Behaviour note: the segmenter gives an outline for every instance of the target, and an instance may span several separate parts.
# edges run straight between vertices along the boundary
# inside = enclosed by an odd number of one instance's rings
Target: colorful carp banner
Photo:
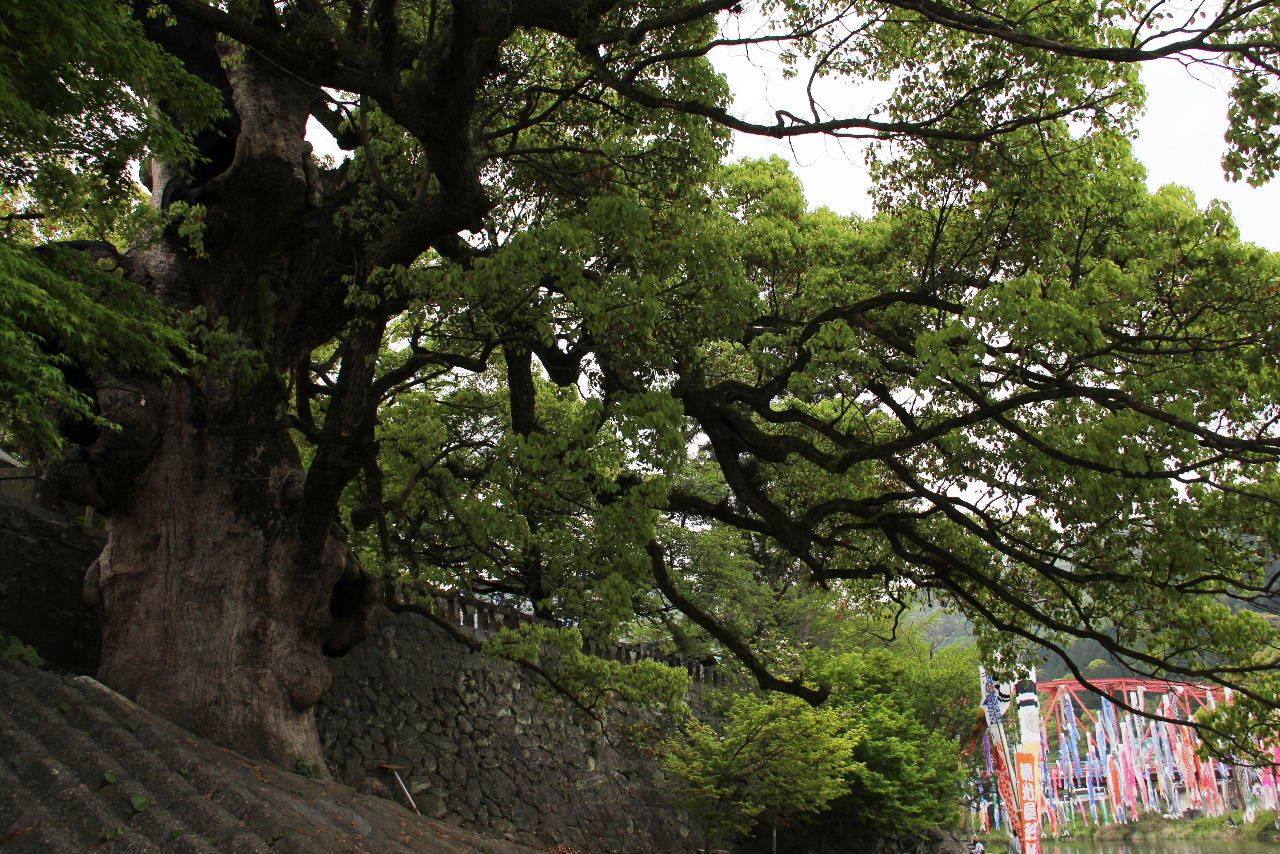
[[[1041,836],[1065,833],[1071,821],[1095,824],[1132,822],[1148,812],[1167,816],[1222,815],[1234,808],[1253,816],[1258,809],[1280,809],[1280,746],[1267,751],[1274,764],[1258,767],[1232,764],[1200,755],[1201,742],[1191,721],[1197,709],[1231,701],[1230,694],[1210,686],[1131,679],[1094,679],[1103,696],[1091,695],[1074,679],[1035,683],[1034,676],[1018,684],[997,683],[984,673],[981,677],[985,728],[982,739],[986,763],[974,808],[981,813],[977,826],[1004,825],[1021,843],[1021,854],[1041,854]],[[1016,691],[1021,738],[1015,752],[1007,740],[1006,726]]]

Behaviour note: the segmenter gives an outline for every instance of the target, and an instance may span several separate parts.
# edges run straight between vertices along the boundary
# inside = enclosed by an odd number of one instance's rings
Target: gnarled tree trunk
[[[215,83],[229,95],[234,139],[208,138],[207,162],[226,165],[217,175],[185,178],[157,163],[149,170],[154,200],[161,206],[180,200],[203,206],[203,246],[173,232],[124,256],[125,273],[174,310],[201,309],[203,356],[185,376],[162,380],[99,376],[97,400],[101,414],[124,427],[68,454],[56,473],[69,490],[110,514],[110,541],[91,571],[85,588],[103,608],[104,638],[100,679],[144,706],[216,742],[300,770],[325,775],[312,709],[330,683],[323,652],[341,650],[359,637],[376,599],[336,525],[338,498],[357,468],[343,448],[350,423],[333,422],[336,450],[324,450],[325,471],[305,470],[289,432],[289,391],[284,378],[341,328],[341,307],[352,255],[343,251],[331,211],[324,210],[304,134],[309,107],[319,92],[251,54],[236,57]],[[207,62],[214,34],[197,29],[182,34],[218,76],[222,66]],[[348,422],[369,409],[358,400]]]
[[[89,580],[104,610],[104,635],[100,679],[146,707],[221,744],[294,768],[323,773],[324,767],[311,710],[330,683],[321,648],[341,632],[346,603],[334,601],[334,591],[359,582],[359,570],[342,541],[331,532],[318,550],[302,544],[302,469],[287,434],[270,424],[215,418],[197,390],[184,383],[172,385],[145,405],[158,411],[162,427],[154,453],[111,512],[111,537]]]

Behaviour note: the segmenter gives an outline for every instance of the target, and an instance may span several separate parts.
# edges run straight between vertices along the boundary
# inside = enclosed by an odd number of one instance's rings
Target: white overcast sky
[[[1151,190],[1172,182],[1191,188],[1202,208],[1215,198],[1230,204],[1244,239],[1280,252],[1280,178],[1259,189],[1225,180],[1220,164],[1225,147],[1227,82],[1203,70],[1193,75],[1172,60],[1145,63],[1141,76],[1148,90],[1148,107],[1140,123],[1134,151],[1148,169],[1148,184]],[[783,141],[739,134],[733,150],[734,157],[764,157],[775,153],[789,160],[803,182],[810,207],[828,207],[840,213],[870,214],[869,175],[858,143],[817,136]],[[786,108],[795,111],[805,103],[803,84],[783,78],[780,64],[757,48],[751,56],[720,51],[711,55],[716,68],[728,75],[735,97],[733,112],[743,118],[772,124],[775,109]],[[876,93],[867,89],[855,90],[837,80],[828,80],[822,100],[849,110],[869,106]],[[341,155],[331,137],[312,120],[308,134],[319,154]]]
[[[1140,123],[1134,152],[1148,169],[1148,184],[1151,190],[1172,182],[1191,188],[1202,208],[1214,198],[1229,203],[1244,239],[1280,251],[1280,179],[1262,188],[1226,181],[1221,166],[1226,126],[1226,94],[1229,84],[1204,70],[1192,74],[1174,61],[1161,61],[1144,64],[1141,77],[1148,90],[1148,108]],[[774,153],[790,160],[804,183],[810,207],[826,206],[840,213],[870,214],[868,170],[858,143],[815,137],[783,141],[740,135],[734,144],[735,157],[763,157]],[[754,56],[712,55],[717,68],[728,75],[736,97],[734,112],[742,117],[770,123],[775,109],[803,104],[803,87],[784,79],[779,66],[757,50]],[[840,100],[840,93],[828,88],[822,100]]]

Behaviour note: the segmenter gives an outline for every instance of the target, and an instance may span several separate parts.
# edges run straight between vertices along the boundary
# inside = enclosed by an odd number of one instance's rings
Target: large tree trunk
[[[222,88],[234,94],[234,156],[226,170],[199,185],[155,165],[151,189],[158,205],[182,199],[205,206],[203,246],[193,246],[173,232],[125,257],[126,274],[176,311],[199,308],[206,321],[205,356],[186,376],[162,381],[99,377],[97,400],[102,415],[125,427],[69,454],[60,472],[73,491],[110,514],[111,538],[85,585],[102,607],[104,632],[100,679],[144,706],[218,743],[295,769],[325,775],[312,709],[330,683],[323,652],[345,649],[363,633],[376,599],[335,522],[342,488],[354,473],[344,426],[338,423],[323,472],[305,472],[288,430],[288,389],[283,377],[340,329],[350,253],[336,244],[332,213],[323,209],[303,132],[315,89],[249,54],[230,63]],[[196,33],[211,50],[213,33]]]
[[[352,608],[333,600],[335,588],[345,591],[360,575],[343,542],[331,533],[317,550],[300,541],[302,470],[287,433],[251,419],[238,424],[208,418],[209,408],[195,389],[184,383],[171,386],[146,405],[159,408],[163,430],[153,454],[111,513],[111,541],[93,570],[105,621],[100,679],[150,709],[218,743],[297,769],[325,773],[311,710],[330,682],[321,647],[341,629],[341,620]]]

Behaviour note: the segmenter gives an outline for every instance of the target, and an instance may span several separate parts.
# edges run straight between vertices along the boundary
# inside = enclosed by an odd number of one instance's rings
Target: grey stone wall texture
[[[673,854],[692,850],[689,824],[665,792],[662,771],[643,748],[621,742],[618,732],[628,730],[617,712],[604,725],[547,689],[541,678],[516,664],[481,655],[420,614],[400,613],[385,617],[378,633],[344,657],[330,660],[335,683],[317,711],[319,730],[334,776],[352,785],[390,789],[389,796],[401,797],[394,777],[379,765],[396,765],[419,810],[427,816],[489,830],[517,842],[537,846],[565,845],[594,854]]]
[[[82,600],[84,572],[100,553],[105,538],[100,531],[86,530],[82,522],[69,520],[65,515],[33,506],[0,490],[0,634],[13,634],[32,647],[55,669],[89,675],[96,671],[100,645],[98,613]]]

